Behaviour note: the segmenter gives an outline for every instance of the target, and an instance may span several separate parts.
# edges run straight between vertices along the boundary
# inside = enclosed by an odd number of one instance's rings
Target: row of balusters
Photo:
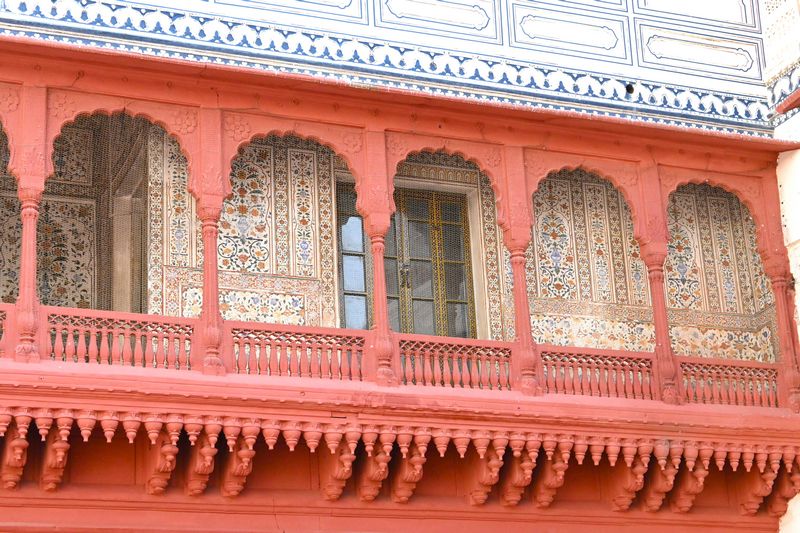
[[[445,346],[434,348],[408,346],[401,343],[400,350],[400,363],[403,383],[416,385],[493,390],[510,390],[510,350],[503,349],[495,351],[481,350],[461,352]]]
[[[569,394],[640,399],[653,399],[655,395],[655,385],[649,360],[636,359],[600,360],[590,357],[565,357],[559,354],[543,353],[543,360],[545,388],[546,392]]]
[[[60,361],[190,370],[191,332],[175,328],[166,330],[53,324],[49,336],[51,358]],[[234,339],[234,365],[237,373],[347,380],[362,380],[363,340],[358,338],[329,340],[323,336],[289,337],[284,339],[267,336],[237,335]],[[400,342],[400,367],[403,384],[494,390],[510,390],[511,357],[509,349],[460,351],[455,347],[418,346]],[[546,352],[542,354],[545,392],[553,393],[645,399],[656,398],[655,384],[650,360],[581,357]],[[717,369],[711,365],[684,365],[682,366],[684,398],[687,402],[743,405],[777,407],[777,372],[771,369],[731,368]]]
[[[191,332],[151,331],[128,328],[83,326],[56,324],[51,326],[49,341],[51,345],[48,352],[53,360],[67,362],[80,362],[102,364],[190,370]]]
[[[703,403],[726,404],[767,407],[777,407],[777,371],[769,369],[753,369],[732,367],[739,372],[733,373],[709,366],[695,365],[681,365],[684,383],[685,400],[690,403]]]
[[[312,336],[302,337],[291,336],[285,339],[234,334],[234,352],[235,372],[242,374],[257,374],[275,376],[287,376],[359,381],[363,377],[361,373],[363,354],[363,343],[356,338],[348,340],[337,339],[334,343],[325,338]]]

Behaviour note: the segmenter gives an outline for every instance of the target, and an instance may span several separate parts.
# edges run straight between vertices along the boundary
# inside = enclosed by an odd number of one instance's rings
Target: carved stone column
[[[365,231],[370,240],[373,265],[373,326],[371,334],[371,351],[374,355],[374,361],[370,363],[368,373],[373,373],[378,384],[385,385],[397,385],[397,377],[394,370],[395,350],[394,340],[389,324],[386,282],[384,261],[385,237],[390,226],[391,216],[395,208],[393,198],[391,183],[392,178],[387,168],[385,132],[368,131],[366,135],[366,175],[356,177],[357,207],[364,220]]]
[[[198,203],[198,215],[201,221],[203,244],[203,297],[200,323],[202,328],[202,342],[204,355],[203,362],[203,374],[225,374],[224,364],[220,354],[222,342],[223,326],[219,305],[218,261],[217,254],[218,226],[223,201],[222,197],[210,195],[202,195]]]
[[[664,278],[664,264],[667,254],[667,242],[651,242],[641,248],[642,257],[647,268],[652,307],[655,336],[655,357],[656,373],[661,398],[665,403],[676,404],[681,403],[679,365],[673,353],[670,339],[668,315],[666,302]]]
[[[793,324],[793,306],[791,301],[792,279],[787,263],[783,261],[776,261],[765,265],[766,274],[770,278],[775,302],[775,309],[779,343],[779,356],[783,375],[779,385],[779,403],[783,406],[789,407],[796,412],[800,412],[800,364],[795,344],[795,330]]]
[[[20,160],[15,166],[14,170],[18,178],[18,194],[21,204],[21,218],[22,224],[19,289],[15,315],[15,336],[17,344],[15,348],[15,359],[23,362],[38,361],[40,357],[39,348],[36,341],[39,327],[39,301],[37,293],[37,227],[40,203],[47,175],[47,143],[45,134],[47,121],[47,90],[41,87],[23,86],[21,93],[22,120],[20,131],[11,133],[16,135]]]
[[[18,334],[18,342],[15,352],[15,360],[22,362],[31,362],[39,360],[39,353],[36,341],[39,317],[38,318],[39,304],[37,292],[37,226],[42,189],[29,187],[20,187],[18,192],[21,203],[21,213],[22,225],[19,288],[19,293],[16,305],[16,323]]]
[[[527,190],[525,168],[524,151],[522,147],[507,146],[504,151],[506,195],[500,200],[505,205],[498,205],[498,212],[502,213],[500,222],[503,232],[505,246],[509,251],[513,282],[513,289],[516,351],[512,356],[513,379],[517,382],[512,385],[525,394],[542,394],[543,373],[540,355],[532,337],[526,273],[526,251],[530,243],[533,219],[531,206],[532,202]]]

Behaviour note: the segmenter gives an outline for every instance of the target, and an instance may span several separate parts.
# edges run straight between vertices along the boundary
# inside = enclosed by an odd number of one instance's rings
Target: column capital
[[[221,215],[222,208],[224,201],[224,196],[216,194],[202,193],[197,202],[197,214],[202,223],[217,222]]]
[[[666,241],[650,241],[640,246],[640,251],[641,257],[646,266],[648,271],[657,270],[663,270],[664,265],[668,252],[668,246]]]

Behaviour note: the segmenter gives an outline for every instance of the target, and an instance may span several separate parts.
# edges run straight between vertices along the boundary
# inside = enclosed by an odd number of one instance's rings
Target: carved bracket
[[[146,483],[146,490],[149,495],[160,495],[164,493],[169,483],[172,473],[175,469],[177,456],[179,450],[177,446],[173,444],[169,434],[163,429],[150,445],[149,452],[150,476]]]
[[[791,473],[784,470],[780,472],[774,484],[772,493],[767,501],[766,509],[769,515],[775,517],[781,517],[786,513],[788,506],[788,501],[790,500],[800,492],[800,472],[795,471]]]
[[[222,476],[221,487],[221,495],[228,497],[234,497],[239,495],[245,486],[247,477],[252,471],[255,452],[247,443],[244,437],[239,437],[234,447],[234,451],[229,454]]]
[[[764,499],[772,492],[773,486],[777,477],[777,473],[770,469],[765,469],[763,473],[753,468],[751,471],[745,473],[742,481],[738,484],[739,508],[741,514],[751,516],[757,513]]]
[[[624,463],[618,463],[612,471],[610,478],[612,489],[612,510],[617,511],[627,511],[631,505],[636,496],[637,492],[641,490],[644,485],[644,475],[647,471],[647,467],[640,457],[636,457],[630,466]]]
[[[210,475],[213,471],[215,464],[215,457],[218,451],[216,447],[211,444],[208,437],[205,433],[201,433],[197,437],[190,452],[189,463],[186,482],[186,491],[188,495],[193,496],[201,495],[206,489]]]
[[[384,480],[388,477],[389,469],[389,463],[391,459],[391,455],[381,450],[371,456],[367,456],[358,477],[358,488],[361,501],[369,502],[373,501],[379,494]]]
[[[663,468],[657,463],[652,463],[642,494],[643,507],[646,511],[653,512],[660,510],[667,493],[673,489],[675,479],[678,469],[671,463],[665,463]]]
[[[481,505],[486,502],[489,494],[494,486],[498,483],[500,470],[503,465],[503,460],[493,448],[489,448],[483,457],[478,459],[476,481],[476,485],[469,493],[468,500],[471,505]]]
[[[690,511],[694,503],[696,496],[701,493],[704,487],[704,481],[708,474],[708,468],[699,463],[695,465],[693,470],[685,469],[681,471],[675,484],[675,488],[670,498],[671,508],[673,512],[682,513],[686,513]]]
[[[40,485],[43,490],[48,491],[55,491],[62,482],[64,472],[67,462],[70,444],[60,436],[58,432],[52,431],[48,433],[45,443],[42,470],[40,480]]]
[[[0,466],[0,478],[5,488],[10,490],[17,488],[22,477],[23,470],[27,461],[27,453],[29,444],[24,435],[17,427],[12,427],[6,431],[2,463]]]
[[[356,457],[351,451],[346,442],[340,442],[333,453],[322,452],[319,456],[320,474],[321,486],[324,498],[329,501],[334,501],[338,500],[342,493],[347,481],[352,475],[352,467]]]
[[[533,486],[533,500],[536,507],[540,509],[548,508],[553,502],[558,489],[563,486],[565,479],[565,472],[568,467],[568,463],[564,462],[560,455],[554,455],[552,459],[548,459],[540,465],[540,469]]]
[[[501,500],[504,506],[516,506],[521,500],[524,492],[528,485],[531,483],[535,464],[526,453],[525,455],[520,454],[519,456],[513,456],[509,463],[507,472],[503,479],[501,486]]]
[[[424,449],[415,442],[410,446],[409,451],[406,457],[400,459],[399,463],[394,476],[392,486],[392,500],[396,503],[407,503],[414,492],[418,483],[423,478],[423,467],[426,462],[425,452],[428,448],[425,444]]]

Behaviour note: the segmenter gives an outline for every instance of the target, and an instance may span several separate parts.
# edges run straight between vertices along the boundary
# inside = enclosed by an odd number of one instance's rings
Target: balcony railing
[[[203,369],[202,343],[198,343],[200,320],[116,312],[41,306],[40,357],[63,363],[78,365],[111,365],[184,371]],[[368,369],[374,369],[369,351],[370,331],[225,321],[221,356],[228,372],[256,377],[317,379],[349,382],[374,380]],[[485,390],[500,394],[514,390],[522,372],[519,357],[524,356],[517,343],[404,334],[395,334],[394,367],[403,386]],[[659,389],[653,354],[546,345],[538,345],[542,367],[538,379],[544,393],[649,400],[659,400]],[[685,403],[724,404],[773,408],[780,405],[778,364],[690,357],[680,357],[680,390]],[[7,357],[14,357],[14,305],[0,304],[0,344]]]
[[[745,361],[714,360],[692,357],[681,357],[680,362],[685,400],[690,403],[706,403],[769,407],[776,407],[778,403],[778,372],[774,364]]]
[[[365,331],[356,330],[234,322],[225,322],[232,341],[233,371],[240,374],[253,374],[275,376],[288,376],[353,381],[362,380],[362,365],[365,342]]]
[[[481,389],[492,390],[507,390],[511,388],[511,360],[512,344],[504,342],[446,338],[404,334],[399,336],[399,352],[402,384],[409,385]]]
[[[184,370],[191,370],[191,346],[196,320],[115,312],[54,307],[43,307],[42,311],[46,314],[50,345],[47,350],[50,358],[56,361],[77,363],[117,365]]]
[[[657,397],[652,368],[653,354],[634,352],[612,352],[602,350],[542,345],[540,349],[544,370],[544,384],[546,392],[554,393],[641,399],[653,399]]]

